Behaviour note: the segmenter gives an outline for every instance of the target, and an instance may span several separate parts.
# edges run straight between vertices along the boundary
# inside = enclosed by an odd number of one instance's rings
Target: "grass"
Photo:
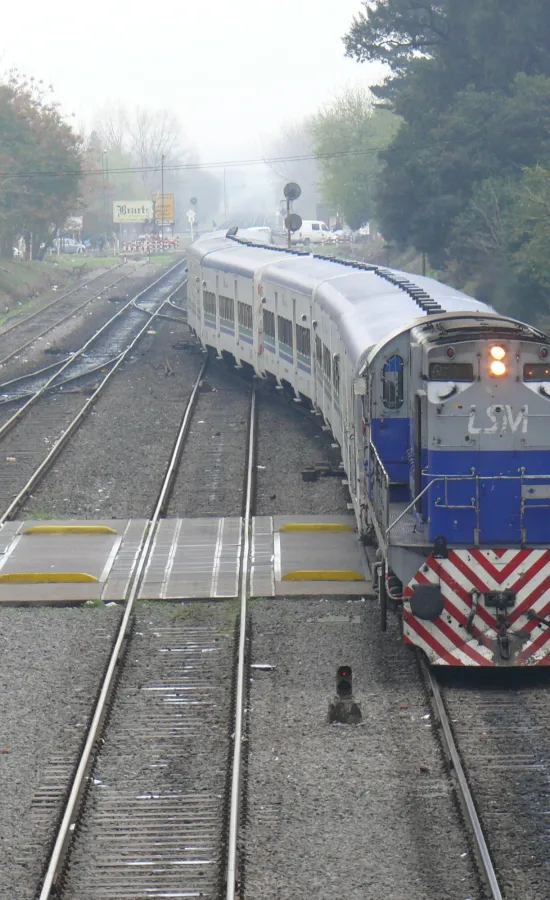
[[[56,518],[51,513],[41,509],[38,509],[36,512],[26,515],[25,518],[26,521],[37,520],[52,520]]]
[[[97,257],[83,258],[77,254],[72,256],[50,257],[42,261],[0,260],[0,324],[4,324],[17,314],[31,312],[37,296],[50,292],[53,286],[57,284],[61,290],[75,286],[79,283],[72,276],[75,271],[82,270],[81,278],[86,277],[86,273],[101,268],[109,268],[122,261],[116,257]]]
[[[176,607],[173,611],[173,618],[179,622],[195,623],[200,622],[211,622],[213,617],[209,602],[188,600]],[[216,604],[216,616],[215,623],[219,628],[222,635],[233,636],[235,620],[240,610],[240,602],[238,598],[221,601],[209,601]]]

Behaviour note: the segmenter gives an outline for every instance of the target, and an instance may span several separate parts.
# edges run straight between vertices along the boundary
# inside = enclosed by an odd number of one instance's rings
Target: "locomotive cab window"
[[[394,355],[387,360],[383,367],[382,373],[383,393],[383,404],[387,409],[396,410],[402,406],[404,401],[404,365],[403,360],[399,355]]]
[[[431,362],[429,368],[429,381],[435,381],[448,382],[452,381],[457,382],[474,382],[474,375],[473,364],[469,363],[459,363],[453,362],[449,363]]]

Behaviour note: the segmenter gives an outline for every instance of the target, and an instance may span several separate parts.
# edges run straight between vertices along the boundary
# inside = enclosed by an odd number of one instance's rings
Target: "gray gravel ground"
[[[273,515],[326,514],[341,515],[347,513],[348,491],[342,485],[342,477],[324,477],[315,482],[303,482],[301,475],[302,470],[317,463],[330,461],[334,452],[330,448],[331,439],[320,427],[321,420],[309,413],[303,413],[283,398],[277,396],[260,399],[259,407],[259,426],[257,459],[258,467],[256,515]]]
[[[59,796],[54,786],[67,781],[100,681],[121,611],[113,607],[100,609],[0,609],[0,785],[0,899],[5,900],[33,900],[58,805],[42,803],[45,787],[54,800]]]
[[[250,402],[250,385],[220,362],[209,365],[203,389],[199,394],[168,512],[168,516],[240,516],[242,511],[244,474]]]
[[[216,888],[220,859],[222,812],[228,743],[235,603],[167,605],[158,603],[141,606],[117,693],[117,698],[94,773],[94,783],[87,800],[84,816],[76,836],[64,900],[96,900],[100,898],[142,900],[154,896],[219,898]]]
[[[18,517],[79,518],[105,518],[146,517],[151,513],[191,386],[200,368],[202,355],[174,347],[189,335],[187,327],[172,321],[162,320],[154,327],[158,334],[145,337],[138,346],[130,362],[124,365],[52,469],[35,491],[33,497],[20,513]]]
[[[506,897],[521,900],[546,900],[550,895],[550,849],[548,839],[548,812],[550,800],[550,716],[548,700],[548,671],[499,669],[484,672],[459,670],[438,673],[443,695],[484,830],[486,834],[501,887]]]
[[[246,833],[246,897],[267,900],[336,900],[466,900],[480,897],[469,847],[455,809],[453,794],[432,729],[429,705],[418,678],[414,658],[400,643],[395,626],[389,636],[378,633],[378,613],[373,600],[320,599],[298,600],[253,601],[253,662],[276,665],[275,671],[253,672],[250,701],[249,805]],[[359,726],[327,724],[328,701],[334,694],[336,668],[343,664],[353,666],[354,693],[362,708],[363,720]]]

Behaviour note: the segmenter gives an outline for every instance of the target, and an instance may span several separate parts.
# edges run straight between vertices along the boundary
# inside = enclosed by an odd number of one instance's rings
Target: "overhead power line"
[[[164,165],[164,171],[174,171],[208,169],[241,168],[259,165],[271,165],[281,163],[310,161],[368,155],[378,153],[387,148],[372,148],[368,149],[343,151],[321,154],[308,154],[257,159],[222,161],[207,163],[181,163]],[[106,176],[105,169],[97,169],[67,170],[49,170],[30,172],[0,172],[0,179],[22,179],[36,177],[80,177],[84,175],[91,175]],[[109,176],[116,174],[136,174],[148,172],[158,172],[161,168],[161,163],[153,165],[121,167],[109,167]]]

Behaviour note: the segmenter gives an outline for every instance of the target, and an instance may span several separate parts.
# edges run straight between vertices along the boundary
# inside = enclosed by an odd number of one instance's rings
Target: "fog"
[[[262,136],[274,134],[284,121],[303,117],[331,98],[340,85],[361,79],[365,82],[376,80],[376,71],[344,58],[342,38],[360,7],[360,0],[281,0],[275,5],[269,0],[244,0],[154,4],[124,0],[117,4],[101,0],[91,5],[70,4],[58,7],[35,0],[28,0],[23,9],[14,4],[3,5],[0,38],[1,67],[16,66],[26,73],[53,85],[62,107],[78,121],[91,122],[95,111],[107,102],[156,108],[166,107],[177,113],[187,134],[205,162],[261,156],[265,143]]]

